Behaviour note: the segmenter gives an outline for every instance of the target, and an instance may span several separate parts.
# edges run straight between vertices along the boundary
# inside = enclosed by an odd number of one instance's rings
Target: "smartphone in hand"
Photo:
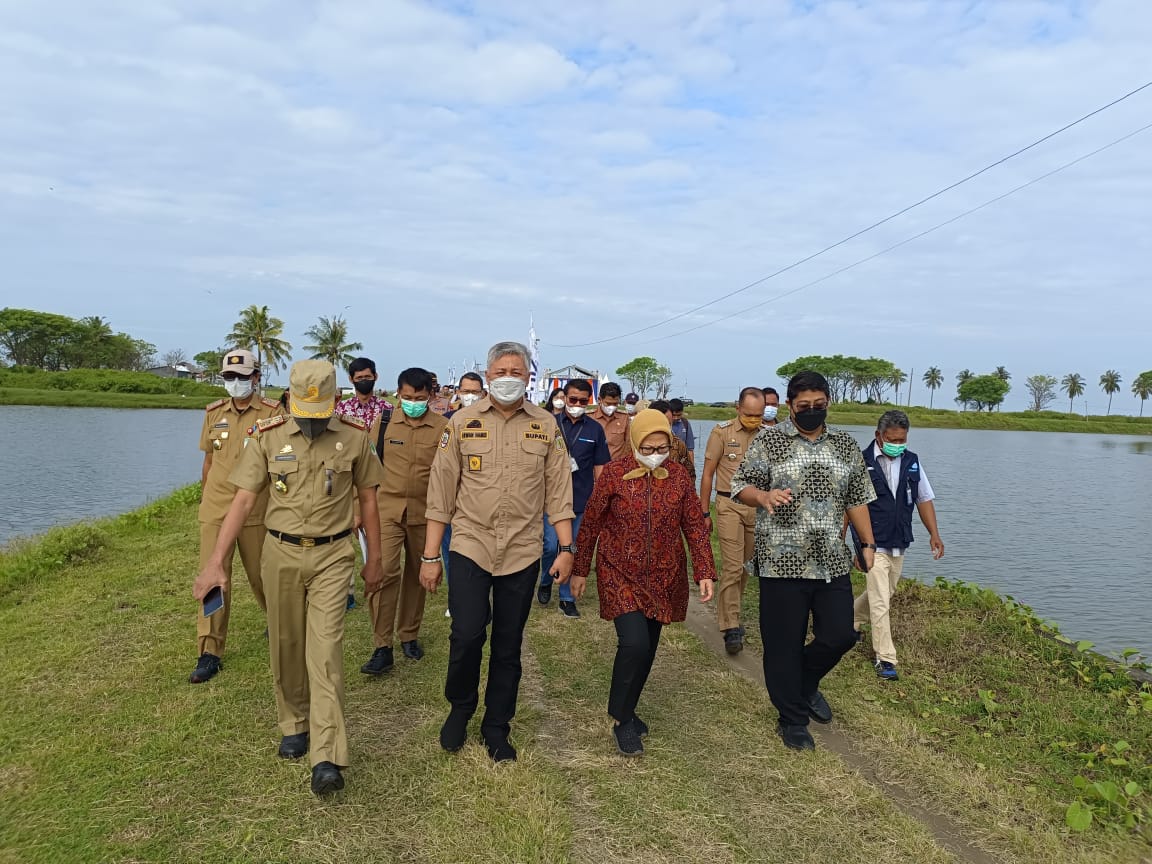
[[[222,590],[220,586],[215,586],[207,593],[203,599],[203,615],[207,618],[223,607],[224,599]]]

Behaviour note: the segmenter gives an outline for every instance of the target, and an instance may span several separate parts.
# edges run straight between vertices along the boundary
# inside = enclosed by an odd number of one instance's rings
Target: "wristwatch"
[[[573,555],[577,554],[577,546],[574,541],[572,544],[558,546],[558,552],[567,552]]]
[[[862,543],[860,547],[865,548],[875,551],[877,548],[876,544],[872,543]]]

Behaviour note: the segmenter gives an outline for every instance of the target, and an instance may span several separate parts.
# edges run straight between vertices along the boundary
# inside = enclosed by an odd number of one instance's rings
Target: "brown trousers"
[[[381,544],[383,577],[382,588],[367,597],[373,625],[375,647],[393,647],[394,634],[402,642],[417,640],[424,613],[426,593],[419,581],[420,562],[426,536],[426,525],[406,525],[391,521],[381,521]]]
[[[343,706],[344,698],[343,642],[349,571],[355,569],[357,543],[351,536],[329,544],[308,548],[287,544],[266,534],[262,571],[268,604],[269,650],[281,735],[309,732],[311,764],[327,761],[343,767],[348,765],[348,748]]]
[[[243,527],[236,543],[242,564],[255,597],[261,609],[266,611],[266,603],[261,574],[261,551],[266,530],[263,524]],[[211,616],[205,618],[198,606],[197,617],[198,653],[210,653],[219,657],[223,655],[230,617],[231,591],[224,593],[224,606]],[[200,522],[200,569],[206,565],[216,544],[221,525]],[[234,554],[225,559],[224,570],[231,579]]]
[[[721,564],[716,590],[718,621],[719,630],[735,629],[740,626],[742,598],[748,581],[748,573],[743,564],[754,556],[754,535],[756,508],[739,503],[723,496],[716,496],[716,528],[719,540]]]

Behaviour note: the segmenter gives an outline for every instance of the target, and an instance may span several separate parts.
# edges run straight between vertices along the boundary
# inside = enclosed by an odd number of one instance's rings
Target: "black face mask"
[[[324,432],[328,427],[330,418],[324,418],[314,419],[294,417],[295,421],[303,435],[310,440],[314,439]]]
[[[819,429],[825,424],[827,416],[827,409],[816,409],[812,408],[802,412],[794,412],[792,416],[794,424],[803,432],[813,432]]]
[[[361,380],[353,382],[353,386],[357,392],[362,395],[368,395],[372,393],[374,389],[375,381],[371,380]]]

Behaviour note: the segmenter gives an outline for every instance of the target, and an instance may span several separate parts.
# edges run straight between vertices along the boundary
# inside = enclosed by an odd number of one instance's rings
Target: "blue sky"
[[[565,349],[647,326],[753,281],[828,244],[1152,79],[1152,5],[1141,0],[1086,2],[907,0],[872,2],[629,0],[446,2],[330,0],[7,2],[0,9],[0,239],[6,264],[0,302],[76,315],[105,314],[119,330],[192,354],[219,344],[242,306],[268,303],[297,347],[318,315],[344,314],[387,378],[411,364],[446,372],[501,338],[523,338],[534,315],[545,365],[613,369],[637,354],[652,354],[675,369],[676,388],[704,400],[730,398],[742,385],[775,382],[774,368],[800,354],[875,354],[911,370],[1009,367],[1016,385],[1009,404],[1021,406],[1026,375],[1119,370],[1126,381],[1113,410],[1136,412],[1128,382],[1152,363],[1147,340],[1152,300],[1152,133],[1147,133],[893,253],[743,316],[678,334],[816,279],[958,213],[1152,121],[1152,89],[943,197],[777,279],[642,336]],[[1088,407],[1102,408],[1103,397],[1093,385]]]

